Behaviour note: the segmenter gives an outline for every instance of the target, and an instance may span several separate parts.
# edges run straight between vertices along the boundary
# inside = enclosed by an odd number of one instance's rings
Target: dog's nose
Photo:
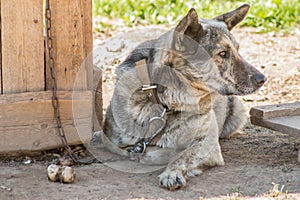
[[[254,75],[252,76],[254,77],[252,77],[256,85],[260,87],[265,83],[267,79],[263,74],[259,73]]]

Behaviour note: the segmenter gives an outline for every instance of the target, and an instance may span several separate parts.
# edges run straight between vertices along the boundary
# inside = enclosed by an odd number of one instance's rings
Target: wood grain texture
[[[1,34],[2,36],[1,31],[1,0],[0,1],[0,94],[2,94],[2,41],[1,37],[2,39]]]
[[[274,118],[288,116],[293,116],[300,115],[300,102],[296,102],[294,103],[289,103],[273,105],[258,106],[251,108],[250,113],[250,115],[255,117],[265,119],[263,120]]]
[[[0,96],[0,121],[1,119],[0,128],[0,154],[6,154],[22,152],[23,153],[55,148],[62,146],[59,138],[57,135],[57,128],[54,117],[51,99],[52,93],[47,91],[45,92],[32,92],[16,94],[8,94]],[[61,91],[57,93],[60,100],[61,116],[63,126],[65,130],[66,137],[69,144],[76,144],[89,142],[91,137],[92,121],[92,96],[91,92],[84,91],[82,92],[71,92]]]
[[[275,105],[271,105],[259,106],[251,108],[250,113],[250,119],[252,124],[257,125],[268,128],[284,133],[290,134],[296,137],[300,137],[300,102],[297,102],[293,103],[288,103]]]
[[[3,93],[14,93],[32,91],[39,91],[44,90],[44,47],[43,24],[43,1],[37,0],[1,0],[1,20],[2,60],[2,83]]]
[[[284,133],[296,137],[296,138],[300,136],[300,126],[299,119],[300,121],[300,116],[290,116],[274,118],[265,120],[261,118],[253,117],[251,115],[250,119],[252,124],[260,126]]]
[[[55,64],[58,90],[71,90],[73,89],[84,90],[88,88],[88,77],[92,77],[92,65],[88,62],[83,64],[83,62],[91,51],[93,47],[92,24],[92,0],[51,0],[52,19],[53,41],[55,60]],[[46,88],[51,89],[49,69],[47,69],[47,79]],[[73,87],[75,82],[75,88]]]
[[[267,128],[284,133],[288,134],[296,138],[299,138],[300,134],[300,102],[296,102],[294,103],[288,103],[284,104],[272,105],[259,106],[251,108],[250,113],[250,120],[252,124],[260,126]],[[298,161],[300,164],[300,150],[298,150]]]

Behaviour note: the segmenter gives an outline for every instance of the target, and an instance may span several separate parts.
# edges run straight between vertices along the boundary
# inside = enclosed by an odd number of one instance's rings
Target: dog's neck
[[[158,89],[158,97],[161,103],[170,110],[183,112],[202,113],[206,113],[207,111],[212,109],[212,105],[216,96],[218,95],[217,93],[212,91],[201,82],[194,82],[190,83],[190,81],[180,73],[168,66],[163,65],[151,70],[152,76],[160,79],[154,81],[158,83],[164,88],[162,90]]]

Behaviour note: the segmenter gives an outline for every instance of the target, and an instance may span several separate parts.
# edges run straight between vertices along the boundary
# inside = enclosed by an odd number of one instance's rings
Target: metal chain
[[[52,87],[52,104],[54,111],[54,115],[56,122],[58,131],[58,135],[64,147],[67,151],[71,159],[76,163],[80,162],[79,161],[77,157],[72,150],[70,146],[69,146],[66,138],[64,129],[61,121],[59,100],[57,94],[57,83],[55,70],[55,66],[53,48],[53,38],[51,20],[52,16],[50,4],[50,0],[46,0],[45,20],[46,22],[46,43],[48,51],[48,55],[49,57],[48,62],[50,70],[51,79]]]

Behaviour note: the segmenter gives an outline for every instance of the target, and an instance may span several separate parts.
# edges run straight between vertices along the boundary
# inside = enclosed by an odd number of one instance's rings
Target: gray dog
[[[144,42],[137,47],[118,68],[115,89],[112,100],[108,108],[103,128],[102,140],[111,151],[136,159],[140,162],[148,164],[167,164],[166,168],[159,178],[159,182],[162,187],[172,190],[186,185],[186,179],[201,174],[204,168],[224,165],[218,138],[227,138],[244,124],[246,117],[244,107],[234,95],[244,95],[252,93],[259,89],[266,80],[265,76],[244,60],[238,53],[239,46],[230,31],[235,26],[245,17],[249,9],[249,5],[244,5],[233,11],[222,15],[210,20],[206,19],[199,19],[195,10],[191,9],[175,28],[164,34],[157,39]]]

